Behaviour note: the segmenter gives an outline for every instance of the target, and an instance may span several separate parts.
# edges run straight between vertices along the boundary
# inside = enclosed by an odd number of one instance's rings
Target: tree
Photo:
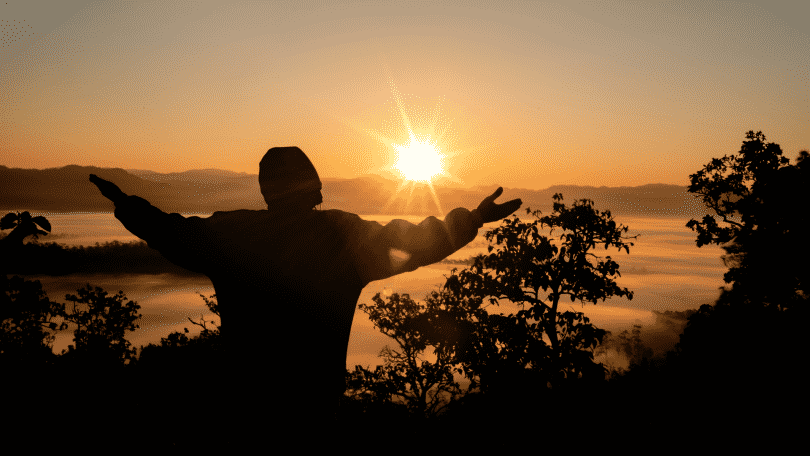
[[[43,366],[53,364],[56,356],[53,352],[54,331],[67,329],[67,323],[55,321],[65,317],[64,304],[53,302],[49,300],[39,281],[28,281],[18,276],[14,276],[6,282],[7,286],[0,297],[0,358],[7,369],[10,365]]]
[[[789,307],[798,300],[804,302],[809,294],[807,288],[810,277],[810,267],[794,267],[804,262],[810,252],[807,241],[810,201],[806,195],[810,194],[810,162],[807,151],[801,151],[794,165],[790,165],[778,144],[765,142],[765,136],[760,132],[749,131],[738,154],[713,159],[701,170],[690,176],[691,183],[687,191],[700,195],[706,206],[717,215],[706,214],[701,221],[691,219],[686,226],[697,232],[696,245],[718,244],[728,253],[723,259],[729,269],[724,276],[724,282],[735,285],[733,293],[741,295],[741,302],[749,302],[756,307],[762,304]],[[718,217],[723,223],[722,227],[718,222]]]
[[[385,363],[372,375],[368,370],[360,371],[365,378],[373,379],[370,389],[377,396],[402,398],[414,415],[427,417],[438,415],[447,405],[442,395],[449,395],[453,397],[461,393],[459,387],[453,376],[452,354],[441,349],[433,351],[437,359],[434,363],[425,359],[425,353],[431,345],[431,339],[423,324],[423,316],[431,312],[439,305],[434,295],[429,297],[424,304],[415,301],[407,294],[401,295],[394,293],[384,300],[378,293],[372,298],[374,305],[359,304],[359,308],[365,312],[376,328],[396,341],[400,350],[393,349],[387,346],[379,353]]]
[[[174,332],[165,337],[161,338],[159,346],[151,343],[145,347],[141,346],[137,362],[142,368],[153,369],[161,371],[172,370],[185,375],[189,370],[220,361],[219,356],[222,351],[220,325],[210,329],[207,325],[214,322],[207,321],[201,316],[199,322],[186,317],[191,323],[203,328],[200,334],[191,338],[187,336],[189,332],[188,328],[184,328],[184,332]],[[220,316],[216,294],[207,297],[203,294],[199,294],[210,311],[217,316]]]
[[[9,213],[0,219],[0,230],[13,229],[4,240],[6,243],[21,244],[25,237],[32,236],[37,239],[39,235],[47,235],[51,230],[51,226],[49,222],[45,217],[41,216],[32,217],[28,211],[21,212]]]
[[[47,235],[51,230],[51,226],[48,220],[42,216],[32,217],[28,211],[21,213],[8,213],[0,219],[0,230],[13,229],[8,235],[0,240],[0,290],[8,290],[9,284],[6,275],[9,271],[11,261],[18,261],[22,250],[24,239],[29,236],[34,236],[35,240],[40,235]]]
[[[582,199],[569,208],[562,203],[562,195],[555,193],[552,215],[541,217],[540,211],[526,210],[536,218],[527,224],[516,217],[504,220],[499,227],[486,233],[486,238],[501,248],[494,251],[494,245],[488,246],[489,254],[478,256],[471,267],[451,276],[445,285],[448,291],[462,298],[477,297],[487,299],[491,305],[497,305],[502,298],[518,305],[523,309],[505,316],[484,314],[478,307],[483,300],[460,301],[469,305],[465,312],[478,322],[472,335],[454,348],[467,375],[476,373],[484,390],[495,384],[502,371],[508,370],[503,361],[509,360],[513,372],[526,374],[526,370],[533,373],[532,379],[544,387],[560,388],[582,379],[597,381],[604,379],[605,368],[593,361],[593,350],[607,332],[593,326],[582,312],[563,311],[559,308],[562,297],[567,295],[571,302],[577,301],[594,303],[612,296],[632,298],[632,292],[617,285],[613,277],[619,276],[619,265],[608,256],[604,260],[589,251],[598,244],[628,252],[633,243],[625,241],[638,236],[623,237],[629,228],[616,224],[608,210],[603,213],[593,208],[592,200]],[[556,228],[561,230],[559,247],[548,237],[539,235],[542,227],[548,227],[552,236]],[[458,325],[468,317],[456,319]]]
[[[206,324],[209,323],[213,324],[213,321],[210,322],[206,322],[201,314],[199,322],[193,320],[189,317],[186,318],[193,324],[202,327],[203,329],[200,337],[204,339],[216,336],[220,334],[221,326],[217,325],[214,329],[209,329]],[[216,300],[216,293],[208,297],[202,294],[198,294],[203,300],[209,310],[218,317],[221,317],[218,303]]]
[[[531,376],[536,383],[546,384],[533,371],[527,370],[527,366],[541,366],[548,363],[552,351],[529,326],[520,324],[514,315],[488,314],[487,309],[493,305],[483,303],[485,297],[465,290],[454,267],[440,292],[431,292],[432,301],[438,304],[414,319],[414,327],[424,334],[437,351],[450,356],[458,373],[465,375],[471,381],[464,401],[471,400],[469,396],[476,393],[489,393],[514,389],[514,385],[529,380]],[[464,278],[465,271],[460,274]]]
[[[0,219],[0,230],[13,229],[11,233],[0,241],[0,355],[5,366],[25,364],[29,367],[51,365],[56,357],[52,350],[55,336],[51,331],[64,330],[67,325],[63,322],[58,324],[54,319],[65,318],[64,305],[49,300],[39,281],[29,281],[15,275],[9,279],[6,274],[11,261],[18,261],[21,247],[25,238],[29,236],[47,235],[51,228],[49,221],[43,216],[32,217],[28,211],[21,213],[8,213]]]
[[[697,232],[696,245],[719,244],[725,251],[724,262],[730,268],[723,277],[728,286],[721,287],[721,296],[714,305],[704,305],[690,318],[677,346],[675,359],[679,375],[696,390],[716,396],[725,396],[733,402],[742,391],[748,399],[757,397],[773,402],[772,394],[796,394],[802,366],[797,360],[803,359],[805,323],[808,310],[808,282],[810,269],[804,266],[808,253],[808,187],[810,183],[810,162],[807,151],[801,151],[794,166],[784,157],[778,144],[766,143],[763,133],[749,131],[738,154],[714,159],[691,177],[689,191],[701,196],[705,204],[716,215],[706,214],[701,221],[691,220],[686,225]]]
[[[377,365],[374,370],[356,364],[354,371],[346,370],[346,391],[341,400],[339,410],[339,419],[351,422],[353,427],[359,424],[358,420],[365,420],[361,425],[366,426],[372,422],[379,422],[383,420],[390,423],[393,418],[403,420],[409,418],[409,412],[408,405],[394,400],[398,393],[392,388],[387,371],[383,365]]]
[[[131,362],[135,357],[136,351],[125,337],[126,333],[140,327],[136,322],[142,317],[138,312],[140,306],[135,302],[126,300],[123,290],[111,296],[99,286],[94,288],[87,284],[84,288],[77,290],[79,296],[67,294],[65,299],[73,304],[72,313],[67,315],[66,320],[77,325],[74,335],[74,342],[63,355],[74,364],[85,365],[89,364],[97,367],[122,365]]]
[[[594,352],[597,354],[606,354],[611,350],[624,357],[628,362],[628,369],[615,368],[610,375],[620,375],[624,374],[628,371],[649,361],[653,356],[653,350],[645,346],[641,340],[641,325],[634,324],[631,330],[624,330],[616,336],[609,332]]]

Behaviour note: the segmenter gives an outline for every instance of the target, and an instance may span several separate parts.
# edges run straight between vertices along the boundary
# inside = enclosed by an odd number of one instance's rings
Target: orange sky
[[[688,176],[714,157],[737,152],[747,130],[761,130],[791,158],[810,146],[810,35],[805,24],[810,12],[807,2],[716,3],[712,2],[401,2],[231,2],[106,2],[25,0],[0,2],[0,166],[42,168],[72,164],[143,169],[165,172],[214,167],[257,174],[259,160],[269,147],[297,145],[309,155],[322,177],[353,177],[391,167],[394,149],[376,139],[371,130],[403,141],[408,137],[393,94],[396,88],[414,127],[435,134],[447,130],[439,146],[451,154],[445,164],[454,182],[538,189],[557,184],[620,186],[654,183],[688,184]],[[428,128],[435,113],[437,129]]]

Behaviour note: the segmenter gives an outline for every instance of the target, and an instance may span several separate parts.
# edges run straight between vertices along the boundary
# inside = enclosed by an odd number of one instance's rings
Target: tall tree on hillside
[[[501,226],[486,233],[486,238],[490,241],[489,254],[479,256],[471,267],[449,277],[444,289],[460,298],[462,312],[452,311],[447,314],[461,330],[454,348],[465,372],[477,376],[483,391],[499,384],[500,389],[509,387],[500,380],[512,378],[521,371],[532,372],[535,380],[545,387],[560,388],[583,379],[604,379],[605,368],[593,361],[593,351],[607,332],[595,327],[583,313],[560,308],[566,295],[570,302],[595,303],[613,296],[632,298],[633,292],[618,286],[614,279],[619,275],[619,265],[609,256],[602,258],[591,252],[597,245],[628,251],[635,236],[622,236],[629,228],[617,225],[609,211],[601,212],[593,208],[593,201],[582,199],[569,208],[562,201],[562,195],[554,194],[553,214],[542,217],[539,210],[532,213],[536,219],[528,223],[514,217],[503,221]],[[505,299],[523,308],[514,314],[505,315],[483,312],[480,306],[486,299],[492,306]],[[539,234],[544,227],[548,228],[552,237],[558,229],[560,246],[549,237]]]
[[[721,296],[714,305],[704,305],[690,318],[677,347],[679,372],[692,381],[696,388],[717,393],[730,393],[733,401],[743,390],[749,398],[758,393],[795,393],[802,365],[796,361],[803,358],[805,323],[808,312],[808,283],[810,271],[804,264],[809,253],[807,239],[810,229],[807,222],[810,209],[810,162],[807,151],[800,152],[794,165],[790,164],[778,144],[765,142],[765,135],[749,131],[739,153],[712,160],[691,177],[690,192],[702,196],[704,204],[717,215],[707,214],[702,221],[692,220],[686,225],[698,233],[696,245],[719,244],[726,252],[724,262],[729,268],[723,279],[731,286],[721,287]]]
[[[810,268],[800,266],[810,253],[807,240],[810,229],[810,197],[810,162],[807,151],[802,151],[792,166],[778,144],[765,142],[765,136],[760,132],[749,131],[739,153],[714,159],[701,170],[690,176],[689,192],[701,196],[706,207],[715,213],[705,215],[701,221],[691,219],[686,226],[697,232],[696,245],[718,244],[727,252],[724,261],[729,268],[724,277],[725,283],[734,284],[735,293],[743,293],[753,305],[766,304],[784,308],[807,297]]]

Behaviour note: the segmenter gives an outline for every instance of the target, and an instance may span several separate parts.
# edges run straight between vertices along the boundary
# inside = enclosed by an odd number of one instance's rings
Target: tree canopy
[[[727,252],[724,261],[729,268],[724,277],[725,283],[734,284],[734,294],[744,294],[753,305],[775,305],[781,308],[806,299],[810,268],[800,266],[810,253],[807,238],[810,233],[810,197],[810,162],[807,151],[802,151],[792,165],[778,144],[765,142],[765,136],[760,132],[748,131],[739,153],[713,159],[700,170],[690,176],[691,183],[688,190],[702,198],[704,203],[714,214],[706,214],[702,220],[690,220],[686,226],[697,232],[696,245],[718,244]]]

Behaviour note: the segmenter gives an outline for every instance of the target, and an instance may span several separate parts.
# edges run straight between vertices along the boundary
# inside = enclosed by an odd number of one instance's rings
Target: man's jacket
[[[305,385],[333,394],[343,390],[347,349],[355,307],[362,289],[369,283],[440,261],[473,240],[482,224],[477,212],[457,207],[443,221],[431,216],[417,225],[401,220],[393,220],[384,226],[377,222],[363,220],[357,215],[338,210],[289,212],[286,208],[216,212],[208,218],[192,217],[164,213],[140,197],[130,196],[116,204],[115,215],[130,232],[142,239],[172,262],[184,268],[207,275],[214,285],[221,316],[221,330],[231,360],[256,375],[252,380],[272,389]]]

